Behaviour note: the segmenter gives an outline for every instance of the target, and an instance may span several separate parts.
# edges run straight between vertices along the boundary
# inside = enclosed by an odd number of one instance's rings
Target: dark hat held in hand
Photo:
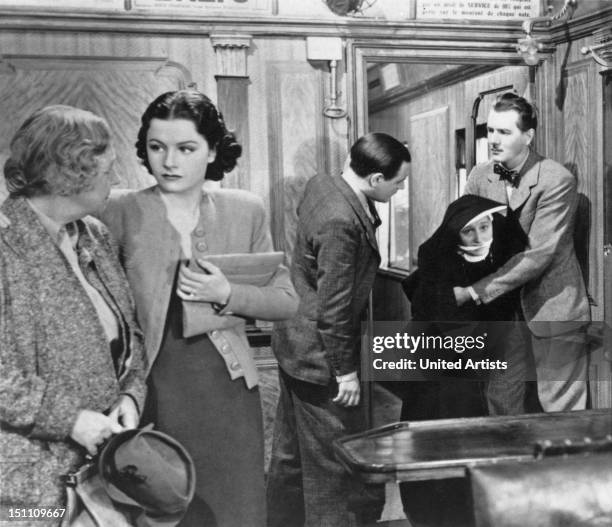
[[[104,448],[99,457],[99,472],[108,495],[115,503],[139,508],[142,512],[139,524],[154,526],[173,526],[180,521],[193,497],[195,489],[195,470],[192,459],[182,445],[172,438],[147,426],[142,429],[127,430],[113,437]]]

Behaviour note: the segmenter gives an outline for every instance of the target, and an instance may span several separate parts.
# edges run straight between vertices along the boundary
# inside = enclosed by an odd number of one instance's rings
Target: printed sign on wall
[[[236,14],[247,14],[251,13],[256,14],[272,13],[272,5],[274,0],[132,0],[132,6],[136,9],[140,8],[158,11],[171,11],[177,13],[186,10],[196,10],[201,12],[206,11],[208,12],[213,11],[221,13]]]
[[[417,0],[416,18],[421,19],[427,18],[446,19],[492,19],[496,20],[505,19],[525,19],[539,16],[541,0]]]
[[[90,9],[103,10],[125,10],[125,0],[0,0],[0,7],[16,7],[20,8],[29,7],[40,7],[60,10],[66,8],[92,10]]]

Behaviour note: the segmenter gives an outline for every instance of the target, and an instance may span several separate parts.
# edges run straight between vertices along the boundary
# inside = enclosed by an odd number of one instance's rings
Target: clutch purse
[[[236,253],[208,256],[202,259],[213,264],[218,267],[232,284],[249,285],[260,287],[268,285],[271,281],[278,268],[282,264],[284,257],[284,252],[267,252],[265,253]],[[245,323],[242,318],[231,315],[220,315],[216,312],[211,303],[205,302],[199,302],[183,301],[183,337],[188,338],[217,329],[225,329]],[[192,259],[189,264],[189,269],[202,273],[207,272]]]
[[[211,263],[220,268],[223,273],[231,283],[252,285],[257,286],[264,286],[268,284],[275,273],[279,265],[283,262],[284,252],[267,252],[265,253],[237,253],[208,256],[202,259]],[[189,269],[199,272],[205,272],[198,264],[196,260],[190,260]]]

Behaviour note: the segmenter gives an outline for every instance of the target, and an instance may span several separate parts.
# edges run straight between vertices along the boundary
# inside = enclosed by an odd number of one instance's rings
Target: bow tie
[[[493,169],[494,173],[498,174],[500,176],[500,180],[504,181],[508,181],[513,187],[517,188],[520,180],[520,175],[517,171],[508,169],[499,163],[495,163]]]
[[[381,224],[382,222],[378,214],[375,206],[371,199],[366,199],[369,211],[372,217],[373,221],[372,221],[374,229],[378,228]]]

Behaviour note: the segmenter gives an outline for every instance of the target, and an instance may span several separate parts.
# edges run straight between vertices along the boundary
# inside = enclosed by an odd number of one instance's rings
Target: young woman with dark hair
[[[154,421],[156,428],[177,438],[191,454],[196,467],[196,496],[180,526],[259,527],[265,526],[264,461],[262,419],[256,369],[250,354],[245,332],[245,318],[276,320],[290,317],[297,309],[297,299],[286,268],[281,265],[265,287],[230,282],[220,269],[205,259],[212,254],[272,252],[273,248],[263,201],[250,192],[232,189],[202,190],[205,179],[219,180],[234,167],[242,149],[233,134],[227,130],[222,117],[208,97],[196,91],[167,92],[153,101],[144,113],[136,147],[143,164],[156,179],[157,186],[112,196],[103,218],[119,242],[120,253],[136,300],[138,316],[144,331],[150,366],[149,391],[143,422]],[[195,325],[187,333],[184,315],[189,314]],[[194,260],[200,266],[200,273],[192,268]]]

